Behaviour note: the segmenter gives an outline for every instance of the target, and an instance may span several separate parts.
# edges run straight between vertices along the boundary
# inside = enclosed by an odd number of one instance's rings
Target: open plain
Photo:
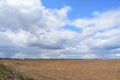
[[[6,65],[11,66],[18,71],[28,76],[34,80],[120,80],[120,60],[0,60],[3,61]]]

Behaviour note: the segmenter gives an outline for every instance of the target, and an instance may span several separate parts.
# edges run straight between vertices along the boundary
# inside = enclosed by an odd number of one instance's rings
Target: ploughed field
[[[28,76],[34,80],[120,80],[120,60],[2,60],[6,65],[11,66],[19,72],[20,72]]]

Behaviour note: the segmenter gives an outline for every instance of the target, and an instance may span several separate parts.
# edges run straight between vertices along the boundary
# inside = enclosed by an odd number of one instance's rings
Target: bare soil
[[[35,80],[120,80],[120,60],[2,60],[4,63],[15,68],[16,69],[20,72],[21,72],[26,75],[34,79]]]

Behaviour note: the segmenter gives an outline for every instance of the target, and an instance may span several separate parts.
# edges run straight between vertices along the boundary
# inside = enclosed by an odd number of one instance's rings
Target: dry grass
[[[11,67],[6,65],[2,62],[2,64],[0,61],[0,80],[34,80],[29,78],[28,78],[17,71]]]
[[[10,65],[17,69],[19,71],[26,74],[26,75],[31,77],[35,80],[120,80],[120,60],[2,60],[8,65]]]

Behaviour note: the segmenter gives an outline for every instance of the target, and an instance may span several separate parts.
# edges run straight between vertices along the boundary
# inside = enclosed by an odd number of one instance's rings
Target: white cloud
[[[4,32],[4,36],[8,37],[12,42],[19,46],[22,46],[23,47],[28,43],[32,41],[36,40],[36,37],[29,32],[21,30],[20,30],[16,32],[8,31]]]
[[[11,0],[13,1],[9,0],[6,0],[4,1],[5,0],[1,1],[2,5],[2,7],[0,7],[0,18],[1,16],[0,22],[1,22],[0,24],[1,28],[5,28],[9,29],[7,28],[14,30],[21,29],[26,30],[30,30],[35,32],[36,29],[44,28],[48,30],[50,30],[52,28],[56,28],[64,26],[66,23],[67,25],[67,14],[70,9],[71,8],[67,6],[60,9],[48,9],[46,8],[42,5],[40,0]]]
[[[89,59],[90,58],[94,58],[98,57],[97,53],[98,54],[102,53],[103,54],[107,52],[108,54],[113,52],[118,54],[120,46],[119,40],[120,42],[120,9],[112,10],[107,11],[102,13],[98,12],[93,13],[94,17],[92,18],[79,18],[72,21],[68,18],[68,13],[72,7],[66,6],[60,9],[49,9],[44,6],[40,0],[1,0],[0,3],[0,50],[5,52],[6,54],[8,50],[4,51],[6,50],[2,48],[7,46],[7,50],[9,47],[11,52],[13,51],[13,54],[8,55],[8,56],[20,58],[24,57],[39,58],[85,58]],[[71,25],[79,28],[83,31],[79,33],[71,30],[63,29],[64,25],[65,27],[67,25]],[[16,51],[10,49],[14,46],[15,50]],[[37,57],[33,56],[34,53]]]
[[[25,1],[21,0],[6,0],[4,1],[8,4],[7,5],[14,7],[22,7],[27,8],[34,7],[36,4],[37,6],[41,4],[42,3],[38,0],[33,1],[35,0],[23,0]]]
[[[87,47],[91,50],[97,51],[96,50],[96,49],[100,51],[101,50],[111,50],[117,48],[119,48],[120,46],[119,41],[120,37],[119,39],[120,31],[120,9],[115,9],[117,10],[112,10],[101,13],[96,12],[98,13],[92,18],[83,18],[85,19],[80,18],[75,20],[76,21],[71,22],[73,26],[75,26],[82,29],[83,30],[83,34],[82,32],[81,35],[83,39],[81,43],[84,43],[82,44],[87,45]]]
[[[65,40],[65,41],[70,39],[72,38],[71,36],[75,37],[74,36],[74,32],[67,31],[57,30],[58,28],[64,26],[66,23],[67,25],[67,14],[70,8],[70,7],[67,6],[60,9],[46,9],[41,3],[41,1],[37,0],[6,0],[1,1],[1,2],[4,7],[1,7],[0,10],[1,11],[0,16],[1,17],[0,21],[0,30],[4,30],[4,32],[3,32],[5,35],[6,36],[13,41],[13,43],[20,45],[27,45],[31,44],[33,45],[35,44],[45,46],[51,46],[55,45],[55,47],[60,46],[62,46],[61,43],[57,43],[60,41]],[[59,34],[59,36],[56,35]],[[7,7],[7,11],[6,9]]]
[[[93,54],[87,53],[89,54],[84,54],[80,57],[83,59],[97,59],[99,57],[95,54]]]
[[[14,58],[25,58],[29,56],[24,53],[17,53],[13,56],[11,57]]]
[[[109,53],[109,57],[113,59],[119,59],[120,57],[120,53],[119,52],[117,53],[118,52],[110,54]]]
[[[120,53],[116,54],[115,55],[115,56],[120,57]]]
[[[83,29],[83,35],[87,35],[85,36],[95,34],[97,32],[110,30],[120,26],[120,9],[115,9],[117,10],[111,10],[106,12],[100,13],[92,18],[86,18],[82,19],[80,18],[76,19],[73,23],[72,21],[71,24],[79,28]]]
[[[5,58],[5,54],[2,52],[0,52],[0,58]]]

